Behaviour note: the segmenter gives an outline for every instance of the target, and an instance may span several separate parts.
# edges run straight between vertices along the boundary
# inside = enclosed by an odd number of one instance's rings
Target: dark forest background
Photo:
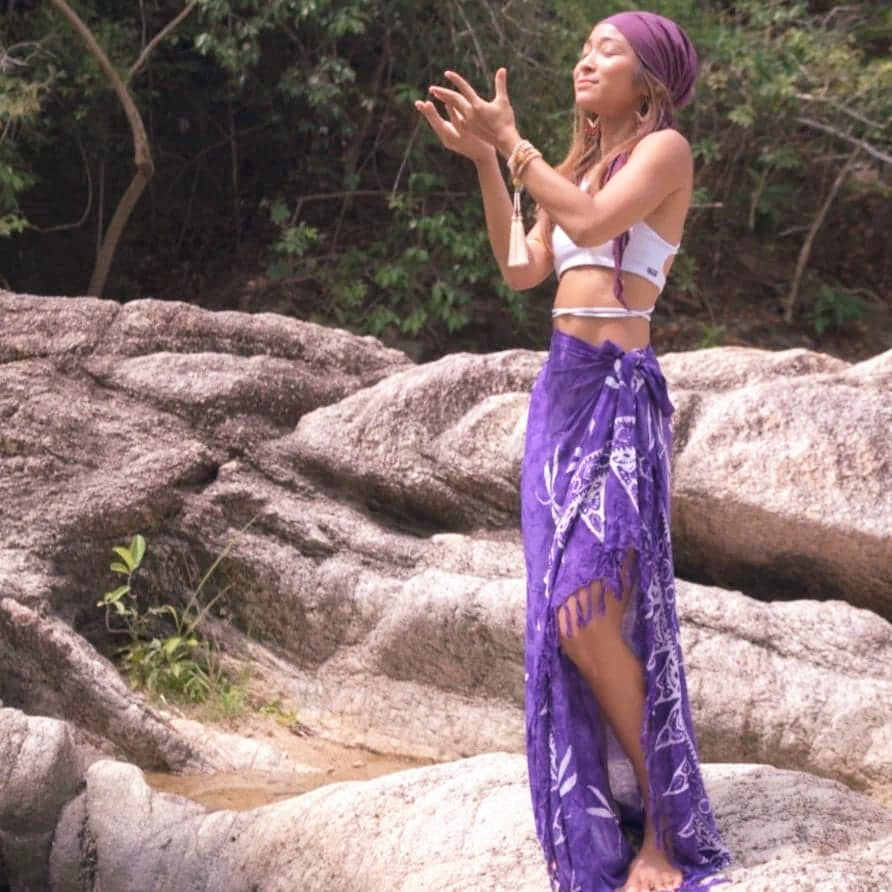
[[[0,0],[0,285],[22,293],[75,295],[93,293],[122,302],[148,296],[253,312],[269,310],[378,336],[424,360],[452,351],[547,346],[554,278],[531,292],[513,292],[502,283],[489,249],[473,164],[443,149],[412,105],[448,67],[460,71],[487,97],[495,68],[504,64],[520,130],[556,164],[568,148],[573,97],[570,69],[593,22],[630,4],[565,0],[555,2],[435,0]],[[696,99],[678,118],[696,153],[697,191],[682,247],[660,301],[652,335],[658,351],[733,343],[775,347],[804,345],[856,359],[890,347],[890,163],[892,159],[892,9],[885,3],[673,1],[649,6],[685,25],[704,63]]]

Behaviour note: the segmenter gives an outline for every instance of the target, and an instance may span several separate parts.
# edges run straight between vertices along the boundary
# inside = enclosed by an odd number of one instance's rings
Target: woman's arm
[[[428,122],[445,147],[469,158],[475,163],[480,183],[488,234],[492,250],[504,280],[509,287],[518,291],[531,288],[543,281],[550,271],[547,251],[541,239],[541,227],[537,224],[526,238],[530,261],[522,267],[507,267],[510,224],[513,211],[513,203],[507,192],[499,164],[497,152],[492,145],[469,132],[460,113],[447,105],[449,120],[441,118],[432,102],[417,100],[415,106]]]
[[[675,129],[665,129],[646,135],[634,148],[625,164],[594,196],[590,196],[565,178],[541,158],[534,158],[524,169],[522,181],[528,192],[565,231],[574,242],[582,246],[600,244],[611,239],[651,213],[673,192],[688,185],[693,175],[692,153],[686,138]],[[459,121],[461,129],[492,145],[506,158],[520,138],[507,94],[506,69],[499,68],[495,77],[496,96],[491,102],[484,101],[460,75],[448,70],[445,75],[458,85],[460,92],[433,85],[429,91],[447,106],[447,111]]]
[[[498,264],[503,279],[509,287],[516,291],[528,290],[541,283],[550,274],[552,266],[546,247],[542,240],[541,218],[526,236],[530,261],[522,267],[507,267],[510,225],[513,212],[513,204],[505,185],[497,155],[494,151],[488,156],[475,161],[476,168],[480,184],[488,235],[493,254]]]
[[[599,245],[610,240],[650,214],[671,194],[691,182],[693,175],[693,161],[689,142],[675,129],[665,129],[647,135],[636,145],[622,168],[592,197],[566,179],[541,158],[535,158],[526,165],[521,181],[528,192],[567,233],[573,242],[581,246]],[[499,145],[499,151],[507,156],[516,142],[511,135]]]

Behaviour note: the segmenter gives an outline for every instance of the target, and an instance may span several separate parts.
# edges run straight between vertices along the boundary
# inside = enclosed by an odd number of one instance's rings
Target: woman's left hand
[[[457,110],[464,120],[466,126],[475,136],[492,145],[507,158],[519,138],[514,113],[507,94],[507,71],[503,66],[495,72],[495,97],[490,101],[483,100],[464,78],[450,69],[444,72],[445,76],[457,85],[459,92],[434,85],[428,88],[434,97]]]

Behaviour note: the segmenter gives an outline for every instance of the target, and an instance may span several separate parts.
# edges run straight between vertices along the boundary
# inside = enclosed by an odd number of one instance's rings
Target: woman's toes
[[[661,876],[657,885],[659,892],[675,892],[681,884],[681,879],[678,874],[670,874],[668,873]]]

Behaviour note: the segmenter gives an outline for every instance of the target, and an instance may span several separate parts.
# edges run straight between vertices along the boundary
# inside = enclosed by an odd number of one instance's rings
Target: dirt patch
[[[295,762],[316,768],[313,773],[298,773],[288,776],[274,776],[258,771],[238,771],[188,775],[163,772],[144,772],[147,784],[155,790],[189,797],[211,809],[247,810],[305,793],[322,785],[347,780],[364,780],[390,773],[433,763],[433,760],[373,751],[364,747],[347,745],[318,735],[301,723],[285,726],[273,716],[254,712],[219,725],[220,730],[263,741],[286,755]]]

